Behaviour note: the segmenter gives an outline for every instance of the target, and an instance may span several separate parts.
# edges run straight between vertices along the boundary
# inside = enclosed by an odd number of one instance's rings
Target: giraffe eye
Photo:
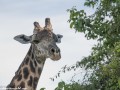
[[[36,44],[38,44],[40,42],[37,40],[32,41]]]

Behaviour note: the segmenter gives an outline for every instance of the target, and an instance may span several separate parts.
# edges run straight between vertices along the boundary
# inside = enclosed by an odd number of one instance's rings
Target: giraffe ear
[[[60,43],[61,43],[61,37],[62,39],[63,35],[58,34],[56,35],[57,37],[57,41],[55,42]]]
[[[19,35],[18,35],[14,37],[14,41],[15,40],[23,44],[27,44],[31,42],[31,36],[27,36],[23,34]]]

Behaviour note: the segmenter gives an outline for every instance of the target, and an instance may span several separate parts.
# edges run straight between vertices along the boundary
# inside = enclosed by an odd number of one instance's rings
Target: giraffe
[[[15,89],[24,90],[24,89],[31,90],[36,90],[36,88],[44,66],[44,64],[47,58],[49,58],[55,61],[59,60],[61,57],[60,50],[56,43],[60,43],[62,36],[63,35],[57,34],[57,35],[52,32],[52,28],[50,23],[50,19],[48,18],[46,18],[45,23],[47,28],[41,28],[39,24],[37,21],[37,26],[35,21],[34,23],[34,30],[39,28],[39,31],[35,33],[33,31],[33,35],[29,36],[27,36],[23,34],[15,36],[14,39],[23,44],[27,44],[30,43],[31,45],[26,56],[25,57],[18,69],[15,73],[15,75],[12,79],[10,83],[7,87],[7,90],[17,90]],[[48,22],[48,26],[47,24]]]

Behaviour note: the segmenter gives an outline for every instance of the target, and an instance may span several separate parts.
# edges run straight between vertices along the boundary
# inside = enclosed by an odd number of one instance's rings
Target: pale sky
[[[52,24],[54,33],[58,34],[62,34],[63,36],[61,44],[58,44],[61,50],[61,54],[62,56],[61,60],[55,62],[49,59],[47,59],[41,76],[38,85],[37,90],[38,90],[42,87],[46,87],[46,90],[52,90],[56,87],[58,82],[62,80],[69,81],[72,76],[75,72],[64,74],[53,82],[48,78],[53,77],[54,77],[61,68],[65,65],[71,65],[75,63],[76,61],[80,60],[85,56],[89,55],[91,50],[91,48],[95,43],[95,41],[86,40],[86,39],[83,34],[77,33],[69,28],[69,24],[67,21],[69,18],[69,13],[65,10],[72,8],[73,6],[77,6],[77,8],[86,10],[88,14],[92,14],[93,10],[83,7],[83,1],[85,0],[43,0],[45,1],[37,0],[0,0],[0,59],[0,86],[5,86],[9,84],[15,73],[25,56],[29,48],[30,44],[26,45],[23,45],[14,40],[13,39],[14,36],[21,34],[31,35],[33,31],[33,24],[34,20],[39,22],[41,26],[44,26],[44,21],[46,17],[50,17],[51,19]]]

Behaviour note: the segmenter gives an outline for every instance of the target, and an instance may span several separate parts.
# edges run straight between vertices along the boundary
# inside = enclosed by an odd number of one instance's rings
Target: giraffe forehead
[[[37,36],[39,39],[43,37],[46,38],[52,38],[53,33],[48,31],[49,30],[44,30],[39,32],[38,31]]]

